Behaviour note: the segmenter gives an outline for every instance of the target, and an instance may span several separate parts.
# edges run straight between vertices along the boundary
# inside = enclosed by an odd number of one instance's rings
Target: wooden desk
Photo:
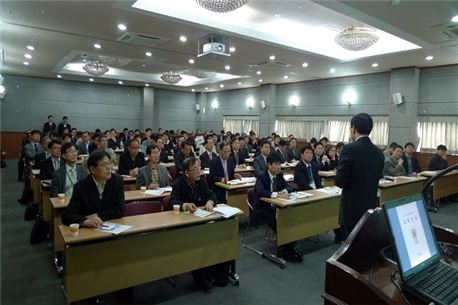
[[[422,177],[394,177],[395,181],[386,183],[379,183],[380,197],[380,204],[383,204],[384,202],[401,198],[407,196],[420,193],[424,182],[425,182],[426,178]]]
[[[254,172],[254,167],[252,166],[239,166],[241,167],[236,167],[234,172],[236,173],[249,172]]]
[[[78,237],[69,236],[69,228],[65,226],[59,227],[65,243],[65,272],[64,287],[68,303],[126,288],[187,272],[220,263],[235,260],[239,257],[239,231],[237,218],[224,219],[215,215],[201,218],[185,213],[176,215],[171,212],[162,212],[121,218],[110,222],[128,225],[133,227],[117,236],[111,235],[91,229],[80,229]]]
[[[296,163],[285,163],[281,164],[282,172],[285,174],[294,174],[294,171],[296,166],[298,162],[294,162]]]
[[[31,184],[31,188],[33,192],[33,203],[40,204],[42,203],[41,196],[41,184],[39,174],[40,176],[40,170],[38,169],[32,169]]]
[[[275,198],[260,198],[263,202],[275,205],[277,208],[277,244],[278,246],[322,233],[339,227],[338,220],[341,195],[329,195],[316,190],[309,190],[305,192],[315,195],[314,196],[302,199],[291,201]]]
[[[42,216],[44,221],[48,222],[52,220],[52,207],[50,199],[50,184],[43,182],[45,181],[40,181],[41,187],[42,207]]]
[[[131,190],[135,190],[136,188],[136,177],[131,176],[127,175],[121,175],[123,178],[124,184],[126,188],[127,189]]]
[[[433,184],[433,200],[436,200],[458,193],[458,171],[454,171],[447,174],[437,179]],[[422,176],[429,177],[433,176],[436,172],[425,171],[421,173]]]
[[[64,243],[61,234],[56,234],[56,232],[59,232],[59,227],[62,223],[61,217],[64,210],[68,205],[71,197],[65,197],[64,201],[60,201],[57,197],[49,198],[52,206],[51,214],[52,214],[51,222],[52,220],[51,227],[52,228],[51,235],[51,239],[53,244],[53,248],[54,252],[62,252],[64,249]],[[148,200],[161,199],[170,195],[170,192],[165,192],[160,195],[154,195],[146,194],[138,190],[133,190],[131,191],[125,191],[125,202],[140,201]]]
[[[241,219],[249,217],[250,212],[246,202],[247,200],[247,193],[248,189],[255,186],[255,182],[251,183],[247,183],[234,185],[230,185],[225,183],[220,182],[216,182],[215,185],[222,188],[226,190],[226,196],[228,205],[235,207],[243,211],[243,215],[239,216]]]
[[[332,170],[334,171],[318,171],[318,175],[322,178],[323,183],[323,187],[334,186],[335,186],[335,182],[336,170]]]

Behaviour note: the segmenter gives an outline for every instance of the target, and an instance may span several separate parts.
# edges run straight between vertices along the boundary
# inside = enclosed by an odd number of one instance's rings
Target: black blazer
[[[183,174],[183,163],[186,158],[184,156],[181,150],[180,150],[175,154],[174,158],[176,173],[179,174]],[[194,154],[192,151],[190,154],[190,158],[192,156],[194,156]]]
[[[108,148],[110,148],[114,150],[117,148],[117,142],[111,138],[109,138],[108,141]]]
[[[45,122],[43,126],[43,135],[45,135],[49,132],[53,132],[56,131],[57,126],[56,125],[54,122],[50,123],[49,122]]]
[[[311,183],[311,178],[307,169],[307,165],[302,161],[301,161],[296,165],[294,173],[294,181],[297,185],[298,186],[298,190],[308,190],[312,189],[309,184]],[[313,163],[311,163],[312,172],[313,178],[316,188],[322,188],[321,179],[318,175],[318,172],[315,167]]]
[[[234,164],[238,165],[245,164],[245,159],[244,159],[242,151],[240,149],[237,153],[237,157],[234,150],[231,150],[230,157],[230,159],[232,159],[234,163]],[[238,157],[238,161],[237,163],[237,159]]]
[[[380,149],[375,146],[368,137],[362,137],[355,142],[345,145],[340,156],[335,182],[336,185],[342,188],[342,194],[339,221],[341,225],[345,226],[349,233],[355,226],[363,214],[369,209],[377,208],[377,194],[379,179],[383,177],[384,160],[384,156]]]
[[[256,176],[259,175],[264,172],[267,168],[267,163],[262,154],[260,154],[255,158],[253,163],[253,167],[255,171]]]
[[[442,157],[437,154],[435,154],[431,159],[428,164],[428,170],[442,170],[447,168],[448,166],[448,161],[443,159]]]
[[[201,161],[201,168],[209,168],[210,166],[210,159],[207,151],[205,151],[201,153],[199,157]],[[211,152],[212,158],[213,159],[217,157],[219,155],[215,154],[217,153]]]
[[[222,179],[225,178],[224,169],[222,163],[221,157],[217,157],[210,160],[209,182],[219,202],[226,202],[226,193],[225,189],[213,185],[216,182],[221,182]],[[227,168],[229,180],[234,179],[235,167],[236,167],[235,163],[233,159],[229,157],[227,161]]]
[[[67,176],[67,172],[66,165],[62,165],[58,170],[54,172],[52,176],[52,180],[50,194],[51,197],[56,197],[60,193],[65,193],[65,187]],[[88,172],[86,168],[81,165],[77,164],[76,167],[77,177],[77,181],[75,181],[75,182],[83,180],[88,174]]]
[[[406,155],[403,155],[402,158],[404,162],[403,161],[403,166],[407,174],[411,174],[412,172],[419,173],[421,172],[421,169],[419,165],[418,159],[414,156],[411,158],[412,164],[412,170],[414,171],[410,172],[408,170],[408,163]]]
[[[188,182],[184,176],[180,176],[174,183],[170,197],[169,205],[172,206],[176,204],[182,205],[184,203],[193,203],[197,206],[205,206],[208,200],[212,200],[216,205],[217,199],[208,186],[204,179],[199,179],[192,187]]]
[[[166,150],[164,149],[163,148],[160,152],[159,162],[163,163],[167,163],[169,162],[168,158],[168,154]]]
[[[48,157],[46,160],[41,163],[40,174],[41,181],[42,180],[47,180],[52,179],[52,176],[55,171],[54,168],[52,160],[52,157]],[[65,166],[65,162],[64,159],[60,158],[60,167]]]
[[[65,129],[66,127],[69,131],[70,133],[71,129],[71,125],[67,123],[65,127],[63,123],[60,123],[58,127],[58,132],[59,134],[63,134],[64,127]]]
[[[100,199],[97,187],[93,179],[92,175],[88,175],[85,179],[80,181],[74,185],[73,193],[68,206],[62,214],[62,222],[65,226],[74,223],[82,224],[85,220],[85,216],[96,213],[104,221],[122,217],[125,205],[124,196],[124,187],[123,178],[117,174],[112,174],[111,178],[106,181],[102,198]]]
[[[318,171],[328,171],[329,169],[329,167],[327,163],[323,164],[322,159],[322,157],[323,155],[319,157],[318,156],[314,154],[313,156],[312,163],[317,170]]]
[[[125,151],[120,157],[119,164],[119,174],[122,175],[129,175],[130,170],[143,167],[146,163],[145,159],[145,155],[141,152],[140,152],[136,155],[135,160],[132,160],[130,156],[129,151]]]
[[[89,152],[91,144],[90,142],[86,143],[87,142],[81,142],[81,144],[77,146],[78,148],[78,155],[84,154],[83,155],[89,154]],[[86,145],[87,143],[87,147]]]
[[[254,226],[266,223],[272,225],[275,223],[275,208],[270,205],[266,203],[261,202],[260,197],[271,197],[272,193],[271,188],[272,183],[267,169],[265,171],[258,175],[256,180],[255,189],[255,202],[253,208],[251,221],[252,221]],[[285,180],[282,173],[279,173],[274,179],[275,183],[275,187],[274,192],[283,191],[281,190],[285,189],[289,192],[294,191],[288,184]]]

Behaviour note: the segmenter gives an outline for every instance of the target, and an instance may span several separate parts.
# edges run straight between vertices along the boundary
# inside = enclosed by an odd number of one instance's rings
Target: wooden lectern
[[[345,242],[330,259],[326,261],[325,291],[322,295],[325,305],[350,305],[359,304],[363,305],[390,304],[406,304],[400,290],[391,282],[391,275],[399,269],[393,262],[386,258],[386,253],[392,253],[390,236],[384,213],[380,207],[366,212]],[[433,226],[438,243],[448,243],[454,255],[449,256],[449,262],[454,265],[458,265],[458,254],[456,250],[458,246],[458,235],[451,230],[436,226]],[[413,296],[403,292],[410,304],[429,304]],[[398,272],[395,277],[396,281],[400,286],[400,277]]]

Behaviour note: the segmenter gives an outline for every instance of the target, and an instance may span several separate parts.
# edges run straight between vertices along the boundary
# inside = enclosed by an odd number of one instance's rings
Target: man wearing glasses
[[[95,150],[89,157],[87,161],[87,166],[90,173],[86,178],[78,182],[74,185],[73,192],[68,208],[62,213],[62,222],[66,225],[77,223],[84,227],[93,228],[100,226],[103,222],[108,220],[122,217],[125,205],[124,198],[124,185],[122,177],[112,173],[112,162],[107,152],[102,150]]]

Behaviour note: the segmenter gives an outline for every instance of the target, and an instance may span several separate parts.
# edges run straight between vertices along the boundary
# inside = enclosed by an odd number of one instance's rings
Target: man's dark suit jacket
[[[217,156],[219,157],[214,158],[210,161],[209,182],[219,202],[226,202],[226,190],[222,188],[215,186],[214,183],[219,182],[225,177],[224,170],[222,163],[221,157]],[[235,163],[233,159],[229,157],[227,161],[227,168],[229,180],[234,179],[235,167],[236,167]]]
[[[50,123],[49,122],[45,122],[43,126],[43,135],[45,135],[49,132],[53,132],[56,131],[57,126],[56,125],[54,122]]]
[[[421,171],[421,169],[419,165],[418,159],[414,156],[411,158],[412,164],[412,168],[413,172],[418,173],[422,172]],[[408,170],[408,163],[406,155],[403,155],[402,158],[404,162],[403,161],[403,166],[407,174],[410,174],[411,174],[411,172],[409,173]]]
[[[44,151],[37,154],[36,153],[35,160],[35,165],[33,167],[36,169],[41,169],[42,164],[46,159],[50,157],[50,153]]]
[[[209,168],[210,166],[210,160],[209,155],[207,151],[205,151],[201,153],[199,157],[201,161],[201,168]],[[215,154],[217,153],[211,152],[212,158],[213,159],[217,157],[219,155]]]
[[[377,208],[377,194],[379,179],[383,177],[384,160],[384,156],[380,149],[375,146],[368,137],[362,137],[355,142],[345,145],[340,156],[335,182],[337,186],[342,188],[342,194],[339,221],[347,230],[349,234],[364,213],[369,209]]]
[[[181,206],[184,203],[193,203],[197,206],[205,206],[208,200],[212,200],[216,205],[217,199],[208,186],[204,179],[197,180],[194,185],[190,185],[184,176],[180,176],[174,183],[170,197],[169,205],[172,206],[177,204]]]
[[[312,161],[312,162],[317,170],[318,171],[328,171],[329,169],[328,165],[327,164],[323,164],[322,159],[323,155],[319,157],[315,154],[314,155]]]
[[[428,170],[442,170],[447,168],[448,166],[448,161],[443,159],[442,157],[437,154],[435,154],[431,159],[428,164]]]
[[[47,180],[52,179],[52,176],[55,170],[54,169],[52,158],[53,157],[48,157],[46,160],[41,163],[40,174],[41,181],[42,180]],[[60,159],[60,167],[65,166],[65,160],[61,158]]]
[[[74,185],[73,194],[67,208],[62,214],[62,222],[65,226],[74,223],[82,224],[85,220],[85,216],[97,213],[98,217],[105,221],[122,217],[125,205],[124,188],[123,178],[117,174],[112,174],[111,178],[106,181],[102,198],[100,200],[98,190],[92,175],[88,175],[85,179],[80,181]]]
[[[129,151],[125,151],[120,157],[119,164],[119,174],[122,175],[129,175],[130,170],[143,167],[146,163],[145,159],[145,155],[141,152],[140,152],[136,155],[135,160],[132,160],[130,156]]]
[[[267,163],[262,154],[260,154],[254,159],[253,163],[253,167],[256,175],[259,175],[264,172],[267,168]]]
[[[109,138],[108,141],[108,148],[110,148],[114,150],[117,148],[117,141],[116,141],[111,138]]]
[[[63,134],[63,132],[64,128],[67,128],[70,133],[71,130],[71,125],[67,123],[65,127],[64,126],[63,122],[62,124],[61,122],[58,127],[58,132],[59,134]]]
[[[62,165],[58,170],[53,173],[52,178],[52,182],[51,186],[50,195],[52,197],[56,197],[60,193],[65,193],[65,187],[67,176],[67,172],[66,165]],[[81,165],[76,164],[76,168],[77,176],[77,181],[80,181],[84,179],[88,174],[88,172],[86,168]]]
[[[297,148],[295,149],[289,148],[286,150],[287,162],[291,162],[293,159],[296,160],[301,160],[300,151],[301,150]]]
[[[230,156],[229,158],[233,160],[234,164],[238,165],[245,164],[245,159],[244,159],[242,151],[240,150],[237,152],[237,157],[236,156],[236,154],[234,150],[231,150]],[[238,161],[237,163],[237,158],[238,157]]]
[[[86,148],[86,142],[82,142],[81,145],[78,145],[78,155],[85,155],[89,154],[89,150],[90,150],[91,143],[87,143],[88,145]]]
[[[167,163],[169,162],[168,158],[168,154],[166,150],[164,149],[163,148],[160,152],[159,162],[162,163]]]
[[[251,220],[254,226],[261,224],[269,224],[272,228],[275,227],[275,207],[263,202],[259,199],[262,197],[271,197],[272,193],[271,188],[272,183],[267,169],[265,171],[258,175],[256,180],[255,189],[255,201]],[[284,190],[285,189],[289,192],[293,191],[293,189],[287,185],[289,184],[285,180],[282,173],[279,173],[274,179],[274,183],[275,187],[272,191],[277,192]]]
[[[175,154],[174,158],[176,173],[183,174],[183,163],[186,158],[184,156],[181,150]],[[194,156],[194,154],[195,153],[191,152],[189,157]]]
[[[294,173],[294,181],[297,185],[299,191],[313,189],[310,187],[311,179],[308,169],[307,171],[307,165],[302,161],[301,161],[296,165]],[[322,188],[321,179],[318,175],[316,168],[313,163],[310,164],[312,171],[313,179],[315,183],[316,188]]]

